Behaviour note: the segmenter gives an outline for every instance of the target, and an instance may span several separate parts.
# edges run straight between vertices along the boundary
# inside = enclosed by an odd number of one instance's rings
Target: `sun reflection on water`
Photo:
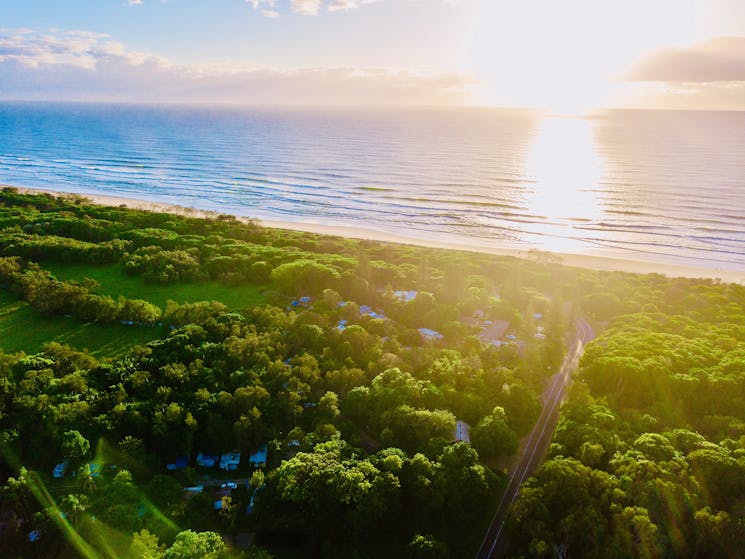
[[[573,252],[588,245],[576,238],[580,233],[576,228],[599,219],[602,213],[598,198],[598,187],[603,171],[603,164],[595,143],[592,120],[580,118],[564,118],[550,117],[544,119],[537,131],[534,142],[527,155],[525,174],[527,181],[523,202],[526,212],[537,219],[528,229],[534,234],[528,241],[532,244],[538,244],[542,249],[560,252]]]

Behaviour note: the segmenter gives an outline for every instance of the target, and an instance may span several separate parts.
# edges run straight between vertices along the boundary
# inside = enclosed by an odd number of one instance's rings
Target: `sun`
[[[654,48],[690,42],[695,35],[691,23],[695,6],[694,0],[659,0],[654,2],[631,0],[621,3],[599,2],[595,0],[566,0],[561,2],[530,0],[518,2],[503,0],[489,0],[481,3],[479,19],[472,40],[470,68],[482,82],[482,97],[489,104],[541,107],[562,114],[578,114],[601,106],[618,88],[614,78],[637,57]]]

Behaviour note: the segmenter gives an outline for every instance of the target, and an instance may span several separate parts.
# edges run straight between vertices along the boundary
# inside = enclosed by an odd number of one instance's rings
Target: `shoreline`
[[[234,215],[240,221],[247,222],[252,221],[268,228],[287,230],[367,240],[450,250],[456,250],[529,259],[535,259],[535,251],[496,246],[490,247],[472,245],[462,242],[439,239],[426,239],[404,236],[377,230],[343,225],[329,225],[303,222],[257,219]],[[718,279],[724,282],[745,285],[745,272],[722,270],[593,255],[539,251],[542,254],[549,254],[554,261],[565,266],[612,272],[616,271],[640,274],[656,273],[671,277]],[[109,195],[57,191],[0,184],[0,188],[13,188],[22,193],[29,194],[48,194],[54,196],[63,196],[70,195],[83,197],[98,205],[123,206],[133,209],[172,213],[185,216],[213,218],[221,214],[218,212],[191,208],[168,203],[150,201]]]

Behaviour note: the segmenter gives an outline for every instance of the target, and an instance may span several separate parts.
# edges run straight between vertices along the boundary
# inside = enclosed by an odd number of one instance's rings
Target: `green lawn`
[[[45,343],[54,341],[72,346],[78,349],[88,349],[93,354],[99,357],[114,356],[137,344],[143,344],[164,335],[164,330],[159,327],[149,327],[127,326],[118,324],[108,325],[88,323],[72,318],[42,316],[27,304],[0,289],[0,349],[8,353],[23,351],[30,354],[38,352]]]
[[[264,299],[262,293],[266,290],[266,286],[250,285],[229,287],[218,281],[199,283],[184,283],[165,285],[145,283],[140,276],[130,276],[123,273],[120,265],[116,264],[95,266],[84,264],[72,264],[68,265],[44,263],[43,267],[51,272],[60,280],[81,280],[86,277],[93,279],[101,285],[99,292],[116,298],[120,295],[130,298],[144,299],[164,309],[168,299],[181,303],[194,302],[206,300],[215,300],[223,303],[233,310],[239,310],[262,303]]]
[[[45,343],[53,341],[66,344],[79,349],[87,349],[99,357],[116,356],[135,344],[143,344],[165,335],[163,328],[91,323],[72,318],[42,316],[25,302],[14,297],[5,291],[0,289],[0,349],[8,353],[22,351],[29,353],[37,352]],[[130,298],[144,299],[163,308],[169,299],[180,303],[213,300],[221,301],[233,310],[238,310],[264,302],[262,293],[266,287],[251,285],[236,287],[228,287],[217,281],[193,284],[156,285],[144,283],[140,277],[122,274],[120,265],[93,266],[81,264],[65,265],[44,263],[44,267],[61,280],[81,280],[86,277],[96,280],[101,286],[99,292],[116,298],[120,295]]]

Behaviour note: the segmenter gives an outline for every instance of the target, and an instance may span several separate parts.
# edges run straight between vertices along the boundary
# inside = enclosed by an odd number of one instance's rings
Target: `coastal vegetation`
[[[574,316],[591,318],[603,334],[587,348],[547,461],[523,489],[507,527],[514,556],[550,557],[561,551],[573,556],[732,557],[743,547],[745,488],[745,287],[715,282],[565,268],[540,254],[527,260],[268,229],[227,216],[204,218],[93,205],[81,197],[22,194],[7,188],[0,193],[0,497],[0,551],[3,556],[70,557],[472,557],[504,488],[510,463],[540,413],[542,392],[561,361]]]
[[[571,556],[596,557],[669,557],[692,558],[741,556],[745,543],[745,290],[742,286],[717,286],[659,281],[655,303],[629,295],[641,311],[614,318],[603,335],[586,349],[569,402],[565,407],[547,460],[523,489],[512,514],[508,532],[516,552],[527,557],[548,557],[559,551]]]

